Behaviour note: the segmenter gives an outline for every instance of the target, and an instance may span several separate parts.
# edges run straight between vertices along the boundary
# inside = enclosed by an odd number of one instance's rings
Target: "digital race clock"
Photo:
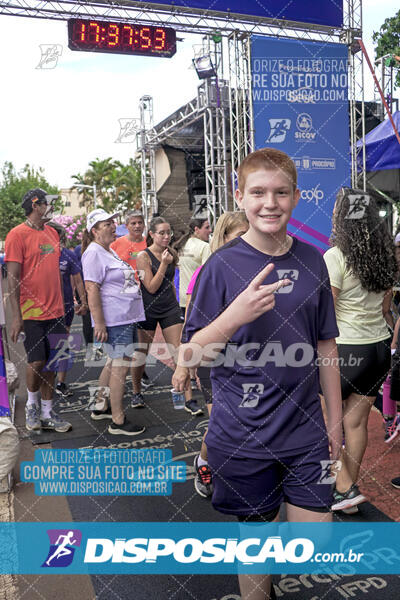
[[[69,19],[68,24],[68,45],[71,50],[98,52],[104,52],[148,56],[171,57],[176,53],[176,33],[174,29],[160,26],[137,25],[132,23],[114,22],[92,19]]]

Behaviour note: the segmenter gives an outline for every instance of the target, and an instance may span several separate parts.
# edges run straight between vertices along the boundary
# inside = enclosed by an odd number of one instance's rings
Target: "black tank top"
[[[157,291],[153,294],[148,292],[143,283],[141,287],[146,318],[166,316],[167,314],[180,309],[176,297],[174,282],[175,268],[174,264],[172,263],[168,265],[163,280]],[[147,253],[151,261],[151,268],[153,276],[156,274],[161,263],[147,247],[144,251]]]

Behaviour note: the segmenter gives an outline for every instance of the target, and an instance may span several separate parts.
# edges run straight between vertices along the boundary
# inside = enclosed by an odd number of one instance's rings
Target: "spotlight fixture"
[[[217,74],[211,59],[209,55],[204,55],[193,59],[192,61],[195,69],[200,80],[201,79],[206,79],[211,77],[215,77]]]

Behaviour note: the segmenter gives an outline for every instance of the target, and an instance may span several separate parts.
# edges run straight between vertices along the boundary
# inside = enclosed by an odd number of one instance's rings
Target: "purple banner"
[[[8,395],[8,390],[6,376],[6,370],[4,357],[3,336],[2,329],[0,326],[0,416],[10,416],[10,409]]]

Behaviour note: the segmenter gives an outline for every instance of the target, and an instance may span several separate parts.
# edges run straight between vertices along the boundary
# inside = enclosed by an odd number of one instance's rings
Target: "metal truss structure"
[[[357,141],[364,138],[364,83],[363,60],[357,40],[362,34],[362,0],[344,0],[344,23],[342,28],[264,18],[240,16],[224,13],[180,7],[162,7],[147,3],[128,0],[0,0],[0,15],[6,15],[63,20],[70,18],[91,18],[152,24],[174,27],[178,31],[203,34],[203,47],[213,59],[217,74],[199,85],[197,98],[155,128],[152,121],[152,97],[144,96],[140,102],[140,129],[138,141],[142,167],[142,194],[145,217],[158,210],[155,183],[155,150],[170,134],[203,117],[206,183],[209,209],[212,221],[227,209],[230,189],[234,189],[237,166],[254,145],[251,74],[250,63],[250,36],[254,34],[295,39],[346,43],[349,49],[349,88],[351,155],[351,185],[365,188],[366,184],[364,143],[357,151]],[[230,132],[230,157],[227,151],[226,131]],[[223,37],[222,42],[215,42],[216,31]],[[227,71],[224,63],[228,63]]]
[[[360,45],[357,40],[362,37],[362,0],[345,0],[344,5],[344,28],[340,40],[348,46],[348,59],[350,121],[351,174],[351,185],[366,190],[366,165],[365,142],[365,121],[364,98],[364,64],[363,55]],[[358,141],[362,139],[362,144],[357,146]]]
[[[140,149],[141,163],[142,208],[144,216],[146,228],[147,228],[149,215],[158,214],[158,205],[156,192],[155,171],[155,145],[152,134],[153,130],[153,100],[151,96],[146,95],[141,97],[139,106],[140,114],[140,128],[137,135],[138,145]]]
[[[400,65],[395,68],[392,63],[387,64],[387,60],[391,55],[385,55],[375,61],[375,65],[377,68],[377,77],[389,108],[393,114],[393,108],[395,105],[395,99],[393,98],[395,77]],[[383,119],[385,115],[384,106],[381,104],[381,113],[379,116]],[[376,90],[375,95],[375,99],[380,102],[379,93]]]

